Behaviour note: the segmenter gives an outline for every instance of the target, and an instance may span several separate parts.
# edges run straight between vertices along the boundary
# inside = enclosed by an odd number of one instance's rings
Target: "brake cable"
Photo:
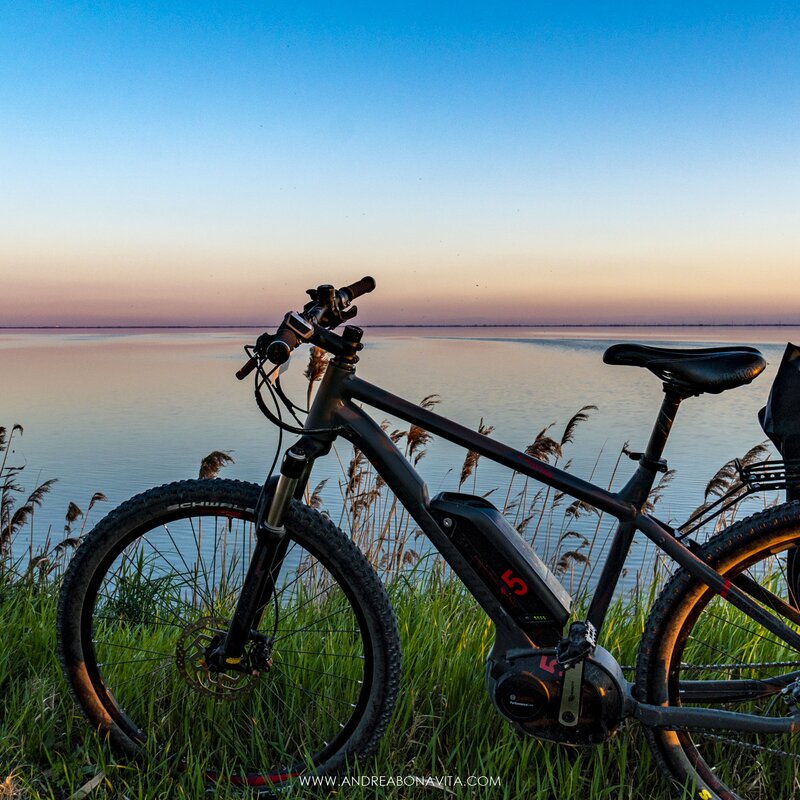
[[[341,434],[347,429],[343,426],[336,426],[313,429],[293,426],[283,421],[276,395],[269,378],[275,371],[276,367],[268,373],[264,371],[262,358],[256,367],[257,371],[255,382],[255,397],[258,408],[271,422],[282,430],[300,435],[308,434],[313,435]],[[277,416],[268,408],[263,397],[262,388],[266,384],[278,412]]]
[[[281,383],[281,377],[279,375],[274,382],[275,391],[285,406],[299,424],[303,424],[302,420],[299,419],[295,413],[295,410],[308,415],[309,409],[307,408],[303,408],[294,403],[283,390]]]

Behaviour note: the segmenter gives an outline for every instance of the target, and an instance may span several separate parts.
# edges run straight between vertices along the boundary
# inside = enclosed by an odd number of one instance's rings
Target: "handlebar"
[[[248,361],[235,373],[238,380],[242,380],[248,375],[256,368],[258,364],[258,360],[254,357],[250,357]]]
[[[356,306],[349,307],[354,299],[375,290],[375,280],[368,275],[354,283],[336,290],[330,285],[321,285],[307,291],[311,299],[304,307],[302,313],[288,312],[275,334],[264,333],[256,343],[254,356],[236,372],[236,377],[241,381],[258,366],[259,358],[268,360],[277,365],[285,363],[299,344],[312,341],[325,349],[336,348],[340,341],[338,335],[327,333],[342,322],[353,318],[357,312]]]
[[[374,290],[376,286],[375,280],[371,276],[367,276],[350,285],[339,290],[341,292],[347,292],[349,295],[350,302],[357,298]]]
[[[285,328],[279,330],[267,347],[265,355],[270,362],[277,365],[285,363],[290,357],[292,352],[301,342],[300,338],[291,330]]]

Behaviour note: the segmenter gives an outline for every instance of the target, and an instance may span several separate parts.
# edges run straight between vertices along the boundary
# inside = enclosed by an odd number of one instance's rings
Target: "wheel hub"
[[[196,691],[219,700],[233,700],[251,692],[261,675],[271,667],[271,643],[265,638],[254,639],[236,669],[220,670],[212,668],[208,662],[208,654],[216,648],[226,632],[229,623],[227,619],[208,616],[200,618],[186,627],[180,635],[176,648],[176,662],[179,672],[186,683]]]

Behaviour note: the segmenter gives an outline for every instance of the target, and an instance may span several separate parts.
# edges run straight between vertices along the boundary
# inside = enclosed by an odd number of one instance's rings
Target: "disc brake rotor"
[[[235,671],[227,672],[211,670],[206,663],[206,654],[214,642],[227,632],[228,620],[214,617],[202,617],[185,628],[179,638],[176,648],[176,664],[183,679],[196,691],[219,700],[230,700],[237,699],[250,692],[260,677],[259,672],[249,673]]]

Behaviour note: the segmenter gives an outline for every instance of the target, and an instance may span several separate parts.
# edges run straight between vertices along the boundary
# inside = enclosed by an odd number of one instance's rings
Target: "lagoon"
[[[38,537],[49,529],[56,540],[63,530],[65,509],[71,500],[84,510],[93,492],[104,492],[109,501],[93,511],[94,519],[128,497],[153,485],[196,476],[201,458],[213,450],[229,450],[235,460],[221,475],[262,482],[274,455],[278,435],[254,404],[252,381],[237,382],[233,374],[245,359],[242,346],[253,341],[261,331],[246,329],[146,329],[72,330],[0,330],[0,425],[23,424],[24,436],[14,440],[11,462],[27,465],[20,478],[26,489],[47,478],[59,479],[35,519]],[[679,524],[703,499],[704,486],[719,466],[766,439],[755,416],[765,401],[786,342],[800,338],[798,327],[498,328],[366,328],[359,376],[412,400],[439,394],[438,412],[476,429],[480,421],[495,427],[491,436],[523,450],[542,429],[554,422],[549,434],[558,439],[571,415],[586,404],[597,406],[563,454],[575,474],[607,486],[624,443],[634,450],[643,448],[661,399],[661,383],[646,370],[603,365],[602,350],[616,341],[638,341],[656,345],[689,347],[736,343],[760,346],[770,366],[749,386],[684,402],[665,454],[676,474],[655,511],[659,518]],[[456,489],[465,451],[434,438],[418,467],[432,493]],[[327,478],[322,504],[336,520],[341,510],[342,467],[352,455],[350,446],[341,441],[336,453],[318,464],[311,484]],[[463,490],[484,494],[502,506],[510,475],[506,469],[481,460],[475,482],[470,478]],[[300,350],[283,379],[286,391],[302,405],[308,384],[303,376],[307,354]],[[541,534],[552,540],[565,532],[568,521],[559,519]],[[633,471],[634,464],[623,458],[617,471],[617,486]],[[539,541],[540,552],[553,550],[555,541]],[[569,525],[594,527],[595,520],[580,520]]]

